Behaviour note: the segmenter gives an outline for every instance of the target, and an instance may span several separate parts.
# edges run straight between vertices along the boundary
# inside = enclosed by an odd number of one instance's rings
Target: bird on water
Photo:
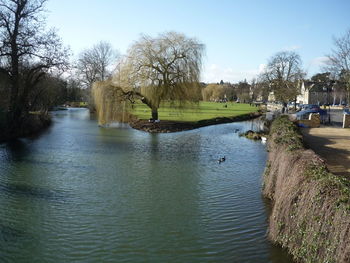
[[[226,161],[226,157],[225,156],[221,158],[218,160],[218,162],[219,164]]]

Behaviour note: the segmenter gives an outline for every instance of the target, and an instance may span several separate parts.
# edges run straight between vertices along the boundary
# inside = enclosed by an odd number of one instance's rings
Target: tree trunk
[[[158,120],[158,108],[152,108],[152,119],[154,120]]]

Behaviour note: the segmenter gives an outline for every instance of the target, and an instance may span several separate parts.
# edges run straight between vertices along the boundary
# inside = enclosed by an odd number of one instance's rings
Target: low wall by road
[[[320,127],[321,120],[320,115],[321,114],[316,113],[312,113],[310,114],[309,115],[309,119],[305,120],[298,120],[298,124],[304,127],[315,128]]]
[[[272,103],[268,102],[270,103],[267,103],[267,110],[270,111],[282,111],[283,106],[280,104]]]

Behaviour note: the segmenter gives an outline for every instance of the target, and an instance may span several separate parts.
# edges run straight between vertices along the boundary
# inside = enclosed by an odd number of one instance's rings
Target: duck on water
[[[222,158],[218,159],[218,163],[221,164],[221,163],[226,161],[226,157],[224,156],[225,157],[220,157]]]

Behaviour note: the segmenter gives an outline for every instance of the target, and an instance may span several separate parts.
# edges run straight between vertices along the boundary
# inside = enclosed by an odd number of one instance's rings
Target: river
[[[238,136],[239,132],[249,129],[255,124],[251,122],[234,123],[206,127],[190,131],[167,134],[150,134],[122,126],[114,128],[100,128],[85,109],[70,109],[66,111],[53,112],[53,126],[36,138],[24,139],[0,145],[0,262],[191,262],[267,262],[276,263],[291,262],[285,251],[273,245],[266,239],[268,207],[261,194],[261,178],[267,156],[265,145]],[[216,160],[226,155],[226,161],[220,164]]]

